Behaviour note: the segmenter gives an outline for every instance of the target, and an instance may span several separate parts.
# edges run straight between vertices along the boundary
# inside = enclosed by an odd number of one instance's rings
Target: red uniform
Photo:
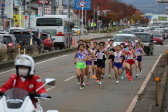
[[[43,85],[43,83],[39,77],[37,76],[33,76],[26,78],[24,82],[21,80],[21,77],[15,74],[12,74],[7,82],[1,87],[0,86],[0,91],[3,92],[5,92],[7,90],[15,87],[16,88],[20,88],[25,90],[29,93],[36,92],[36,88],[37,89]],[[46,93],[47,93],[44,87],[42,88],[38,91],[37,90],[37,94]]]

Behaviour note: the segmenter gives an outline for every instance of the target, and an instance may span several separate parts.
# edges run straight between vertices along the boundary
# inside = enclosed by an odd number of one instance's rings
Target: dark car
[[[26,31],[22,31],[24,32],[14,32],[14,34],[16,38],[17,43],[20,45],[20,52],[23,53],[24,53],[25,50],[27,54],[27,52],[31,54],[38,49],[37,40],[34,34]]]
[[[52,40],[54,40],[51,36],[50,34],[44,33],[42,34],[42,38],[44,42],[44,49],[47,50],[52,51],[54,48],[54,41]]]
[[[43,54],[44,50],[44,45],[42,37],[42,31],[38,30],[25,30],[25,32],[28,32],[33,33],[36,39],[38,47],[38,52],[41,53],[42,52]]]
[[[7,46],[7,54],[9,59],[14,59],[15,58],[17,54],[17,49],[18,51],[17,47],[17,43],[16,39],[14,35],[3,35],[3,37],[2,37],[5,45],[6,43]]]
[[[143,43],[144,43],[144,48],[143,48],[145,53],[148,55],[151,55],[149,54],[153,55],[154,47],[153,38],[153,34],[148,32],[135,32],[135,34],[137,38],[141,38]]]

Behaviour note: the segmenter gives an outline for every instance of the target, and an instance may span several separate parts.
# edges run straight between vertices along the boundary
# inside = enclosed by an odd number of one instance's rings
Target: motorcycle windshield
[[[28,92],[27,91],[20,88],[13,88],[8,90],[4,93],[6,97],[6,99],[7,107],[12,109],[16,109],[21,107],[23,103],[25,98],[26,98],[27,95],[28,97]]]

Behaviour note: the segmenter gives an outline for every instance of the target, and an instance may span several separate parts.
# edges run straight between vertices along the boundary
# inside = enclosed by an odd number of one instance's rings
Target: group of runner
[[[108,77],[110,78],[112,77],[111,72],[112,69],[114,69],[116,84],[120,83],[119,82],[119,77],[122,81],[123,80],[125,76],[131,81],[132,81],[133,71],[133,66],[135,63],[136,67],[136,75],[134,76],[138,77],[142,72],[141,61],[142,63],[142,56],[145,55],[143,48],[143,46],[144,48],[141,37],[140,39],[139,37],[137,41],[134,37],[130,43],[127,38],[125,38],[123,43],[119,45],[115,46],[113,46],[113,40],[108,40],[108,44],[106,47],[106,43],[102,41],[103,42],[94,42],[93,44],[93,48],[91,48],[91,43],[80,40],[74,58],[74,64],[76,65],[76,69],[77,79],[78,79],[77,84],[80,84],[80,90],[81,88],[82,90],[86,83],[87,85],[91,84],[89,82],[91,73],[93,73],[92,78],[94,78],[99,85],[102,85],[102,79],[104,78],[105,70],[105,65],[107,61],[108,63]],[[87,80],[85,84],[84,82],[84,77],[86,74]]]

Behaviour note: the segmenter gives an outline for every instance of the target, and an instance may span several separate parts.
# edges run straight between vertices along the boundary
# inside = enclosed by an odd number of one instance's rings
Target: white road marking
[[[158,46],[162,46],[160,45],[155,45]]]
[[[46,90],[46,91],[50,91],[52,89],[56,87],[57,86],[53,86],[47,89]]]
[[[75,76],[71,76],[71,77],[64,80],[65,81],[67,81],[73,78],[75,78]]]
[[[44,61],[39,62],[34,65],[36,65],[46,62],[57,59],[63,57],[67,56],[68,55],[64,55],[59,57],[49,59]],[[3,72],[0,73],[1,74],[7,73],[15,70],[16,69],[13,69]]]
[[[154,70],[162,55],[161,53],[158,58],[152,68],[149,72],[146,78],[140,88],[137,94],[137,96],[136,94],[131,103],[125,112],[132,112],[134,108],[137,103],[139,95],[143,92],[152,74]]]

